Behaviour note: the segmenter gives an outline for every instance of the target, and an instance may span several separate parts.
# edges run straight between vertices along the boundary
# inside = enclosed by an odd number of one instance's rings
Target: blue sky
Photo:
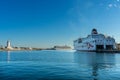
[[[68,45],[72,46],[73,44],[73,40],[77,39],[79,37],[85,37],[89,34],[91,33],[91,29],[94,28],[98,29],[98,32],[103,33],[106,35],[114,36],[113,37],[117,40],[115,41],[120,42],[120,30],[119,32],[120,26],[120,1],[118,0],[1,0],[0,3],[0,44],[2,45],[6,45],[6,40],[11,40],[13,46],[24,46],[29,47],[27,46],[34,47],[51,47],[55,45]]]

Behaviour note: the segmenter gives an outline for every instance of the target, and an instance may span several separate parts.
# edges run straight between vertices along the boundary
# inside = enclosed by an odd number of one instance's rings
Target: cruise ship
[[[116,48],[116,43],[114,38],[109,36],[105,36],[104,34],[99,34],[96,29],[92,29],[91,34],[84,38],[78,38],[78,39],[74,41],[74,49],[78,51],[102,51],[109,50],[109,51],[117,49]]]
[[[70,50],[72,48],[66,45],[64,46],[54,46],[53,49],[56,50]]]

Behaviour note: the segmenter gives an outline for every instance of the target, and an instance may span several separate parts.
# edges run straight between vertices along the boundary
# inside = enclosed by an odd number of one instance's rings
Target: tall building
[[[13,49],[11,46],[11,44],[9,40],[7,42],[7,49]]]

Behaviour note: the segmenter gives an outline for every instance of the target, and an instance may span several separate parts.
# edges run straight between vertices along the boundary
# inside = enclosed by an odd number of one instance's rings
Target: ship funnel
[[[94,28],[94,30],[93,28],[91,34],[98,34],[97,29]]]

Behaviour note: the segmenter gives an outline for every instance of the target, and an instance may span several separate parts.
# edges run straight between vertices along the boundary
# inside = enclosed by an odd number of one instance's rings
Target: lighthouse
[[[7,49],[12,49],[10,41],[8,39],[7,44]]]

